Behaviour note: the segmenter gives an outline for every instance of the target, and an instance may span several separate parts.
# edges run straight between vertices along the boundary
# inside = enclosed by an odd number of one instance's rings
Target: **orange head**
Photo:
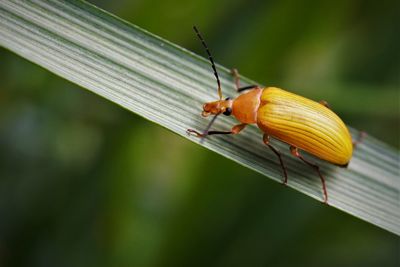
[[[206,117],[210,115],[216,115],[216,116],[222,113],[222,114],[230,116],[232,112],[232,107],[233,101],[228,98],[224,100],[222,100],[222,95],[221,84],[218,75],[217,70],[215,66],[214,61],[208,48],[208,47],[196,27],[194,27],[194,29],[196,33],[203,45],[208,55],[217,83],[217,90],[219,98],[219,100],[211,102],[206,103],[203,105],[203,109],[202,116]]]
[[[196,136],[202,138],[206,137],[211,126],[217,118],[221,113],[228,116],[231,115],[232,111],[233,100],[227,98],[223,101],[222,96],[221,84],[220,82],[215,64],[210,52],[204,40],[200,34],[196,27],[193,28],[202,43],[208,55],[217,83],[217,91],[219,98],[219,100],[206,103],[203,106],[202,116],[207,117],[210,115],[215,115],[212,119],[205,130],[201,133],[197,131],[192,129],[188,129],[187,132]]]
[[[218,115],[222,113],[223,114],[228,116],[231,115],[232,111],[232,106],[233,102],[234,101],[229,98],[228,98],[224,100],[219,100],[211,102],[206,103],[203,105],[203,109],[202,116],[206,117],[210,115]]]

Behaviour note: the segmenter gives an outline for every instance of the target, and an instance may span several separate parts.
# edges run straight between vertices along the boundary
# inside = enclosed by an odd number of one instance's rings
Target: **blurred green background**
[[[0,55],[0,266],[400,266],[400,238],[394,235],[337,210],[324,205],[200,147],[46,71],[2,48]],[[279,86],[316,100],[325,99],[345,122],[399,148],[400,5],[398,1],[262,1],[226,0],[222,1],[140,0],[92,1],[94,4],[171,41],[203,55],[203,49],[191,29],[194,23],[201,29],[217,61],[226,67],[237,67],[242,74],[263,84]]]

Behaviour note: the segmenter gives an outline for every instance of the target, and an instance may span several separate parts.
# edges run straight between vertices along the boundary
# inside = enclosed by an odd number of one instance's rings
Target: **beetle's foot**
[[[205,136],[204,134],[200,133],[197,131],[193,129],[187,129],[186,132],[189,136],[193,136],[201,138]]]
[[[367,136],[367,133],[364,131],[360,131],[358,135],[358,136],[357,140],[353,140],[352,142],[354,149],[358,146],[357,145],[363,142],[365,137]]]
[[[328,109],[332,109],[331,108],[328,102],[324,100],[322,100],[318,102],[320,103],[320,104],[328,108]]]
[[[328,196],[326,192],[324,190],[324,194],[322,203],[329,206],[328,200]]]

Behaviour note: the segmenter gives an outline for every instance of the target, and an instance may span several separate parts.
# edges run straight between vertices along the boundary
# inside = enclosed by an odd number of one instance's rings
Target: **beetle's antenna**
[[[222,99],[222,95],[221,84],[219,78],[212,55],[211,54],[208,47],[200,33],[196,27],[197,26],[193,26],[193,28],[196,33],[198,37],[202,43],[208,55],[208,57],[211,63],[214,73],[215,76],[217,81],[218,87],[218,93],[220,100]]]
[[[200,143],[204,143],[203,142],[205,138],[208,134],[208,132],[210,129],[212,125],[215,121],[219,114],[216,114],[209,123],[204,131],[202,135],[202,137],[200,141]]]

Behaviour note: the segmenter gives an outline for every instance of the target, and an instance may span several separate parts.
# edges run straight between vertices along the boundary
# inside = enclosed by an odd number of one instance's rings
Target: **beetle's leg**
[[[288,180],[287,173],[286,169],[283,163],[283,161],[281,155],[278,150],[273,147],[270,143],[269,137],[268,134],[264,134],[263,136],[263,140],[264,144],[266,144],[277,156],[280,162],[280,164],[282,168],[284,176],[284,179],[283,184],[286,185]]]
[[[296,147],[292,146],[290,146],[290,148],[291,154],[298,158],[308,165],[316,170],[321,180],[323,189],[324,197],[324,203],[327,204],[328,199],[327,188],[326,190],[325,180],[320,171],[320,170],[319,166],[305,159],[300,153]]]
[[[197,137],[201,137],[201,138],[205,137],[209,135],[226,134],[237,134],[244,129],[247,125],[248,124],[242,123],[244,124],[239,124],[232,127],[231,131],[209,131],[205,133],[201,133],[197,131],[192,129],[188,129],[187,132],[189,134],[193,135]]]
[[[330,109],[331,109],[331,108],[328,102],[324,100],[319,101],[320,104]]]
[[[362,131],[360,131],[358,136],[357,140],[352,140],[353,148],[355,149],[359,143],[362,143],[364,139],[367,134],[366,132]]]
[[[258,87],[258,85],[252,85],[241,87],[240,86],[240,81],[239,74],[237,69],[233,69],[232,68],[231,73],[234,77],[236,88],[237,92],[241,92],[247,90],[253,89]]]

